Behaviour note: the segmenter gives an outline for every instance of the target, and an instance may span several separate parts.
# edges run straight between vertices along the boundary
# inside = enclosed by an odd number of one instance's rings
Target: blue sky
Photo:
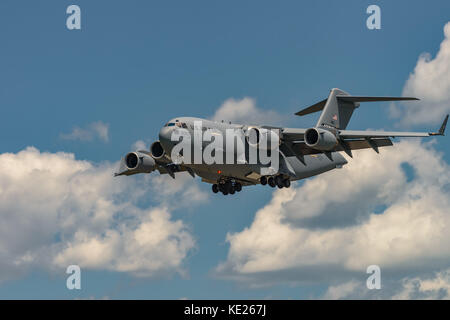
[[[252,97],[260,111],[272,110],[281,115],[280,124],[295,127],[308,127],[315,123],[318,114],[303,118],[295,117],[293,113],[326,97],[331,88],[337,87],[358,95],[400,95],[421,54],[427,52],[435,57],[444,38],[443,27],[450,19],[450,1],[317,1],[313,2],[285,1],[276,4],[269,1],[178,1],[174,2],[134,1],[7,1],[0,2],[1,75],[0,80],[0,153],[16,153],[31,145],[43,152],[55,153],[61,151],[74,154],[77,160],[86,160],[94,165],[113,164],[139,140],[148,144],[157,139],[158,130],[167,120],[177,116],[211,117],[226,99]],[[197,245],[183,260],[184,276],[176,272],[141,278],[132,273],[96,268],[82,269],[82,291],[68,291],[65,286],[65,268],[49,270],[34,264],[22,274],[0,282],[0,298],[171,298],[308,298],[321,296],[334,281],[330,270],[330,280],[298,284],[282,281],[260,287],[215,275],[216,266],[227,259],[230,244],[226,240],[227,233],[238,233],[251,224],[257,211],[271,201],[272,191],[262,187],[250,188],[232,198],[209,195],[210,185],[199,184],[199,191],[208,194],[208,199],[192,205],[188,202],[171,210],[172,218],[181,220],[189,229]],[[399,124],[399,119],[390,116],[388,103],[363,105],[352,117],[349,129],[367,128],[428,130],[438,128],[441,118],[409,126]],[[93,137],[84,140],[61,138],[76,128],[87,130],[91,124],[100,121],[108,127],[108,141]],[[366,28],[366,8],[371,4],[379,4],[382,14],[382,29],[371,31]],[[70,31],[66,28],[66,9],[72,3],[81,7],[82,29]],[[447,138],[437,140],[433,147],[443,154],[444,161],[449,162],[450,146]],[[151,196],[138,205],[144,207],[161,205],[157,198]],[[154,172],[149,179],[132,177],[137,184],[152,184]],[[359,278],[365,281],[364,271]]]

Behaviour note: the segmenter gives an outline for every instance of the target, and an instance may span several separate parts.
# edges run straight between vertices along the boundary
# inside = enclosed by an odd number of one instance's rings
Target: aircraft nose
[[[161,128],[159,134],[159,138],[161,142],[166,144],[170,143],[171,139],[171,135],[173,131],[173,127],[167,127],[167,126]]]
[[[161,128],[159,134],[159,139],[161,144],[166,152],[167,153],[171,153],[174,143],[171,138],[175,128],[174,126],[167,126]]]

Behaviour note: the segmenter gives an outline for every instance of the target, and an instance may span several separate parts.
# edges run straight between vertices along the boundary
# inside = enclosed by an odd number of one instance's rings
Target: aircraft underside
[[[294,157],[286,158],[295,171],[295,175],[291,175],[281,172],[277,174],[269,176],[262,176],[258,174],[258,165],[237,164],[235,165],[209,165],[205,170],[205,165],[189,165],[195,174],[202,178],[203,182],[212,184],[212,191],[215,193],[221,192],[225,195],[241,191],[243,186],[258,185],[256,184],[266,185],[273,188],[290,188],[291,182],[323,173],[330,170],[341,167],[347,163],[343,156],[335,152],[333,160],[317,155],[304,156],[306,164],[304,164]]]

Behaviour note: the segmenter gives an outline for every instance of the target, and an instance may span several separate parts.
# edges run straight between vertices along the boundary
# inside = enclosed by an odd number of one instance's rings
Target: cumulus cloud
[[[167,175],[149,176],[145,177],[152,191],[154,198],[158,199],[163,204],[170,205],[175,208],[183,207],[188,211],[193,205],[206,202],[209,198],[209,194],[201,190],[198,184],[194,182],[194,178],[185,172],[186,173],[176,173],[176,180]],[[177,201],[173,201],[175,194],[177,197]],[[164,185],[164,188],[159,187]],[[189,185],[189,188],[185,187]]]
[[[407,278],[403,279],[402,278],[400,290],[396,294],[392,296],[392,299],[446,299],[450,299],[450,269],[446,269],[442,271],[436,272],[431,276]]]
[[[434,59],[433,59],[429,53],[425,53],[420,56],[414,70],[410,75],[403,89],[403,96],[415,96],[422,100],[418,102],[409,102],[404,105],[392,105],[391,112],[394,117],[401,118],[401,123],[411,125],[429,123],[438,123],[443,120],[444,115],[450,112],[450,21],[444,27],[444,39],[441,44],[439,50]]]
[[[444,269],[441,271],[433,272],[418,276],[413,276],[396,279],[393,278],[382,281],[381,290],[368,290],[364,281],[354,279],[349,281],[330,286],[326,291],[321,298],[326,299],[391,299],[395,300],[428,299],[450,299],[450,269]]]
[[[345,282],[338,285],[330,286],[325,293],[323,297],[323,299],[328,300],[333,300],[344,299],[348,298],[353,297],[358,289],[359,288],[363,287],[361,283],[357,282],[359,281],[352,280],[352,281]]]
[[[151,276],[155,274],[169,271],[179,271],[185,257],[195,244],[194,240],[188,229],[181,220],[172,221],[169,212],[165,209],[158,208],[151,210],[142,210],[140,220],[132,226],[120,226],[116,229],[110,228],[105,230],[103,234],[93,234],[83,229],[74,233],[72,241],[68,241],[56,255],[53,262],[60,267],[65,267],[75,262],[86,268],[128,272],[143,276]]]
[[[78,264],[82,268],[108,270],[131,273],[136,275],[149,276],[176,273],[184,274],[184,262],[188,254],[195,249],[195,241],[191,231],[182,220],[173,220],[170,212],[173,208],[162,202],[155,206],[143,207],[138,204],[148,198],[151,191],[147,186],[148,181],[143,178],[113,178],[112,174],[117,164],[93,164],[87,161],[76,160],[73,154],[60,152],[56,153],[41,152],[35,148],[29,147],[19,152],[0,154],[0,258],[0,280],[10,279],[26,272],[31,268],[41,268],[45,270],[64,270],[69,264]],[[191,185],[184,185],[183,192],[189,192]],[[178,196],[176,189],[173,195]]]
[[[98,139],[104,142],[109,142],[109,125],[101,121],[96,121],[98,122],[93,122],[89,124],[83,128],[78,127],[74,127],[70,133],[64,134],[60,134],[60,138],[66,140],[74,140],[87,141],[91,141],[95,139]]]
[[[271,110],[264,110],[257,107],[254,99],[245,96],[243,99],[235,99],[231,98],[226,100],[217,110],[211,120],[218,121],[222,121],[220,120],[250,124],[256,124],[265,125],[263,124],[279,125],[283,118],[279,113]]]
[[[258,211],[251,225],[240,232],[227,234],[230,247],[227,259],[216,268],[217,275],[245,281],[252,285],[286,282],[291,283],[313,282],[317,283],[340,282],[360,276],[366,278],[365,269],[371,264],[379,265],[384,275],[400,274],[406,277],[417,272],[429,272],[444,268],[450,264],[450,235],[447,231],[450,226],[450,167],[433,148],[431,143],[424,144],[415,140],[401,142],[392,148],[384,148],[380,155],[370,150],[356,152],[354,158],[342,169],[329,172],[306,181],[297,187],[275,191],[270,202]],[[412,173],[405,169],[405,165],[412,169]],[[348,284],[343,290],[351,291]]]
[[[141,150],[149,150],[149,147],[147,147],[147,143],[145,141],[141,140],[138,140],[134,143],[133,144],[131,149],[132,151]]]

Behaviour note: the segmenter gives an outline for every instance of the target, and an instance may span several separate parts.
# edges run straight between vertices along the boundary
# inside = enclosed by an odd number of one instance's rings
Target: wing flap
[[[364,139],[359,139],[345,140],[350,150],[356,150],[372,148],[373,149],[380,147],[392,146],[393,145],[392,141],[388,138],[376,138],[370,139],[362,138]],[[286,156],[298,156],[323,153],[325,152],[308,147],[303,141],[299,141],[293,143],[287,148],[282,149]],[[345,151],[343,147],[339,143],[335,149],[329,152]]]
[[[372,144],[371,146],[371,141],[377,147],[382,147],[391,146],[393,145],[392,141],[388,138],[376,138],[368,140],[366,139],[350,140],[346,140],[347,144],[348,144],[351,150],[357,150],[362,149],[373,148]],[[335,151],[344,151],[341,146],[338,146],[337,150]]]

